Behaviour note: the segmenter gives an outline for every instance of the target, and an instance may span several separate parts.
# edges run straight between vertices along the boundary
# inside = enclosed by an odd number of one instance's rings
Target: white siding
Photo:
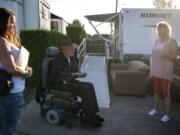
[[[25,11],[24,9],[24,14],[25,28],[30,29],[38,29],[40,25],[39,22],[39,0],[25,0],[24,3],[24,7]]]
[[[66,28],[68,25],[68,23],[64,21],[63,20],[62,27],[62,33],[67,34],[66,29]]]
[[[0,7],[9,8],[13,10],[16,14],[17,26],[17,32],[18,32],[22,29],[45,29],[50,30],[50,13],[49,0],[18,0],[14,1],[0,0]],[[42,12],[40,12],[40,6],[43,7],[40,5],[47,5],[47,9],[46,9],[48,18],[43,18],[42,16]]]
[[[40,17],[39,15],[40,21],[40,29],[45,29],[50,30],[50,21],[51,23],[50,18],[50,5],[48,4],[48,0],[40,0],[39,5],[39,13]]]

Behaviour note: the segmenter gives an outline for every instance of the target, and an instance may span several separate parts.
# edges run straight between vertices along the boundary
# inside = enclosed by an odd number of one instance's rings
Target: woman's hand
[[[25,77],[28,78],[32,76],[33,72],[32,68],[30,67],[28,67],[25,69],[27,73]]]

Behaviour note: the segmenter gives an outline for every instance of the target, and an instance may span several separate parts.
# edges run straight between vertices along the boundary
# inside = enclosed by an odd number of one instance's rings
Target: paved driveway
[[[159,122],[160,119],[163,114],[161,113],[154,117],[147,116],[147,113],[152,105],[152,97],[137,97],[111,96],[111,107],[108,109],[101,109],[101,112],[100,112],[105,119],[104,125],[100,128],[87,128],[80,126],[79,121],[75,121],[72,128],[67,128],[61,125],[55,126],[48,124],[46,120],[40,115],[39,111],[39,105],[33,100],[26,106],[22,116],[21,127],[19,130],[19,135],[180,135],[180,104],[172,103],[172,121],[166,124]],[[164,103],[161,100],[161,106],[160,111],[162,112]]]

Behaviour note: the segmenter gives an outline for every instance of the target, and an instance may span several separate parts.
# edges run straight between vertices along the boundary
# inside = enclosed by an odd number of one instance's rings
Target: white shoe
[[[156,109],[152,109],[148,114],[148,115],[153,116],[159,113],[158,112]]]
[[[165,115],[159,120],[162,122],[166,123],[172,119],[167,115]]]

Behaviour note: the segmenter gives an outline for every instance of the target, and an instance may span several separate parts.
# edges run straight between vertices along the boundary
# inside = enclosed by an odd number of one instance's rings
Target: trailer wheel
[[[51,124],[56,125],[60,122],[60,117],[57,111],[56,111],[52,109],[50,110],[48,110],[47,114],[46,112],[46,117],[47,121]]]

